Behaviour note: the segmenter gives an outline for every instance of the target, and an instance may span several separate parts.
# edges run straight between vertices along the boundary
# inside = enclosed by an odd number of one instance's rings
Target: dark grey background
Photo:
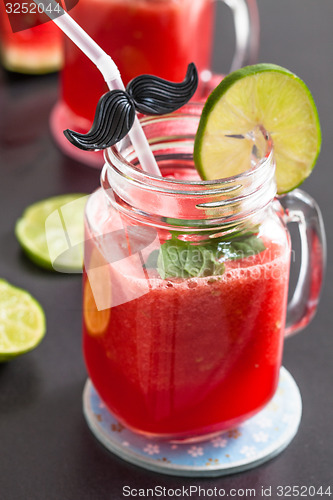
[[[333,370],[332,363],[333,342],[331,320],[333,294],[331,248],[332,241],[333,155],[333,69],[333,0],[258,0],[261,22],[261,45],[259,61],[273,62],[289,68],[303,78],[311,89],[318,106],[323,132],[323,147],[315,171],[303,186],[321,205],[328,235],[329,261],[325,287],[317,316],[304,332],[288,340],[285,345],[284,364],[293,375],[301,390],[304,408],[300,429],[293,442],[280,456],[254,470],[224,478],[212,479],[196,479],[176,478],[152,473],[126,463],[106,451],[91,435],[82,416],[81,395],[86,376],[81,353],[81,284],[79,275],[51,274],[37,268],[22,255],[13,232],[15,222],[27,205],[42,198],[66,192],[90,192],[98,186],[98,172],[64,157],[54,144],[48,129],[48,116],[57,96],[57,76],[29,77],[11,75],[0,70],[0,183],[0,276],[28,290],[42,303],[47,315],[48,331],[43,343],[34,351],[10,363],[0,366],[0,500],[52,500],[121,499],[124,484],[136,488],[163,486],[173,488],[192,484],[215,488],[256,488],[258,498],[261,486],[296,485],[332,486],[332,426],[333,416],[332,391]],[[213,68],[220,72],[228,70],[232,40],[232,28],[217,30]],[[222,5],[219,10],[229,19],[227,9]]]

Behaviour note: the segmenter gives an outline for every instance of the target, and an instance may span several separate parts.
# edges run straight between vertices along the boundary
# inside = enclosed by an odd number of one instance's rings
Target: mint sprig
[[[200,244],[195,244],[192,242],[180,240],[174,236],[161,245],[159,251],[155,251],[147,258],[146,267],[156,267],[159,274],[162,279],[185,278],[211,276],[221,276],[225,270],[225,261],[242,259],[261,252],[265,250],[265,246],[261,238],[252,233],[246,233],[241,236],[234,238],[230,241],[226,241],[225,238],[217,238],[211,241]]]

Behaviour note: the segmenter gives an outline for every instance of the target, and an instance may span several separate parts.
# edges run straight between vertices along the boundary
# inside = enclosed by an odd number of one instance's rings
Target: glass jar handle
[[[326,259],[326,242],[324,226],[320,210],[317,204],[313,198],[302,190],[297,189],[280,198],[280,202],[286,211],[285,218],[286,223],[296,222],[299,230],[301,246],[301,261],[298,279],[294,293],[287,307],[287,317],[285,331],[286,336],[292,335],[305,327],[312,319],[316,311],[322,286],[325,269]]]
[[[256,0],[222,0],[233,12],[235,31],[236,42],[235,53],[231,65],[230,72],[248,64],[253,64],[257,62],[259,46],[259,15]]]

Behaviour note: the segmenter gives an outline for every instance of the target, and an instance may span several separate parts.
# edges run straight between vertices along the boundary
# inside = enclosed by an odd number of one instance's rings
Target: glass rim
[[[114,168],[121,176],[125,176],[132,183],[143,185],[146,184],[148,189],[159,188],[163,190],[167,185],[171,193],[173,191],[172,186],[176,192],[181,187],[185,188],[184,193],[192,193],[191,188],[202,188],[211,192],[215,189],[221,189],[221,185],[234,184],[258,175],[269,164],[273,163],[273,141],[271,136],[262,126],[256,127],[265,142],[264,152],[252,167],[245,171],[232,176],[217,179],[207,180],[196,180],[176,179],[154,175],[142,170],[139,166],[133,163],[133,158],[138,158],[132,145],[127,146],[128,152],[124,155],[118,151],[117,146],[113,146],[104,150],[104,156],[106,164],[104,168]],[[200,117],[199,112],[201,112],[203,105],[202,103],[193,103],[171,114],[159,116],[145,116],[141,121],[143,128],[158,122],[176,121],[178,119],[193,119],[198,121]],[[187,141],[193,142],[195,135],[187,135],[182,138],[180,133],[177,137],[173,136],[170,141],[167,136],[163,137],[159,137],[159,142],[150,144],[152,150],[166,146],[171,146],[176,147]],[[187,112],[187,108],[196,110],[197,114]],[[133,155],[133,157],[130,161],[126,158]]]

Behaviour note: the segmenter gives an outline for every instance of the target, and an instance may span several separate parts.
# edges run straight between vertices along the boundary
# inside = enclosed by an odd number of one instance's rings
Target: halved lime
[[[302,183],[310,174],[319,153],[321,144],[321,133],[317,109],[309,89],[301,79],[287,69],[271,64],[258,64],[240,69],[225,77],[209,97],[204,106],[194,146],[194,160],[201,177],[206,180],[223,178],[236,175],[244,171],[245,165],[249,165],[249,141],[239,141],[239,136],[245,136],[259,127],[263,127],[272,137],[276,164],[276,173],[277,189],[279,194],[290,191]]]
[[[40,304],[26,291],[11,285],[4,280],[0,279],[0,362],[11,360],[15,357],[31,350],[37,346],[44,336],[46,329],[46,324],[44,312]]]
[[[82,272],[83,260],[84,220],[84,209],[87,199],[87,195],[81,194],[68,194],[54,197],[40,201],[28,207],[16,224],[15,231],[17,238],[23,249],[32,261],[44,268],[64,272]]]

